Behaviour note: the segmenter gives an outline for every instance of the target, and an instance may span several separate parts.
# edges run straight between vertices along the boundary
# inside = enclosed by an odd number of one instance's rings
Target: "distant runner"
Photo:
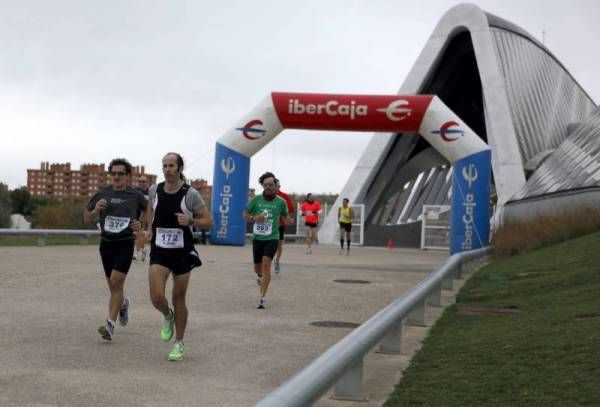
[[[346,253],[348,256],[350,253],[351,235],[352,225],[352,221],[354,217],[353,209],[348,206],[349,202],[348,198],[344,198],[342,202],[342,206],[338,210],[338,217],[340,228],[340,249],[339,254],[343,254],[344,250],[344,237],[346,237],[347,246]]]
[[[300,207],[301,212],[304,217],[305,224],[306,228],[306,241],[307,247],[306,254],[312,254],[312,243],[316,238],[316,230],[318,226],[319,220],[319,215],[321,212],[321,206],[319,202],[314,199],[312,193],[308,193],[305,200],[303,202]]]
[[[136,260],[145,261],[147,254],[147,250],[145,247],[145,237],[143,231],[141,231],[136,233],[136,245],[135,243],[136,250],[133,259]],[[145,175],[141,175],[138,179],[138,185],[135,189],[139,190],[145,197],[148,201],[148,188],[147,179]],[[142,222],[144,221],[144,218],[141,218]]]
[[[277,195],[282,198],[283,198],[286,203],[288,212],[288,216],[285,218],[281,218],[279,225],[279,237],[277,250],[275,259],[274,264],[274,270],[277,275],[281,271],[280,264],[280,259],[282,255],[284,242],[285,233],[286,225],[293,224],[294,220],[293,218],[293,214],[295,210],[294,204],[289,196],[285,193],[280,190],[280,182],[277,178],[275,181],[277,190]]]

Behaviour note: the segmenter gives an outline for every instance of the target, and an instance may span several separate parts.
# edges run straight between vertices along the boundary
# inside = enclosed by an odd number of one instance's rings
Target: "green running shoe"
[[[114,325],[111,321],[107,319],[104,325],[101,325],[98,329],[99,334],[101,335],[104,340],[111,341],[114,333]]]
[[[173,332],[174,324],[175,320],[173,311],[171,308],[169,311],[169,316],[165,317],[163,317],[163,321],[162,326],[160,333],[161,339],[166,342],[170,341],[173,336]]]
[[[173,347],[170,353],[169,352],[168,360],[171,361],[179,361],[183,359],[184,350],[184,346],[183,342],[176,342]]]

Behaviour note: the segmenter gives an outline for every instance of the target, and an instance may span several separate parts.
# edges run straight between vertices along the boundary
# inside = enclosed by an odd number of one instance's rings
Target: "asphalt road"
[[[188,292],[189,321],[185,339],[186,351],[184,361],[167,362],[170,345],[159,339],[161,315],[153,309],[148,296],[147,263],[134,262],[126,283],[126,294],[132,298],[131,320],[127,328],[117,326],[113,342],[103,341],[96,330],[106,317],[108,292],[96,246],[0,247],[0,367],[0,406],[237,406],[251,406],[292,375],[350,332],[350,328],[327,328],[310,325],[314,321],[363,322],[421,280],[447,257],[446,252],[356,247],[349,256],[339,255],[336,247],[316,246],[312,255],[305,255],[303,245],[289,244],[285,248],[281,274],[274,276],[268,295],[268,309],[255,310],[258,292],[251,266],[251,247],[202,246],[198,248],[205,265],[193,271]],[[334,401],[325,396],[316,404],[320,406],[382,405],[426,332],[426,328],[405,327],[404,354],[392,356],[371,352],[365,359],[365,391],[369,401],[361,403]],[[338,283],[337,279],[364,280],[369,284]],[[438,309],[428,309],[428,317],[431,321],[442,312]],[[450,293],[445,292],[444,302],[451,301]]]

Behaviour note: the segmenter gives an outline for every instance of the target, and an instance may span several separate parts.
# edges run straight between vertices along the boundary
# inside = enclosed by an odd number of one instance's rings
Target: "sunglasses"
[[[111,172],[110,174],[113,176],[124,176],[127,174],[124,172]]]

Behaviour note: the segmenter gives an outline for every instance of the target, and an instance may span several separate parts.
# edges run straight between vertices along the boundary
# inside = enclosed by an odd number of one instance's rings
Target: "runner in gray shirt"
[[[101,241],[99,250],[110,294],[108,316],[105,322],[98,330],[104,340],[112,340],[116,320],[118,315],[119,322],[123,327],[128,323],[130,300],[124,296],[124,283],[132,261],[135,238],[134,231],[141,231],[140,214],[148,210],[148,202],[141,192],[127,186],[127,179],[131,172],[131,165],[126,159],[118,158],[111,161],[108,168],[113,180],[112,185],[97,192],[90,200],[84,212],[84,223],[92,223],[98,216],[101,229]]]

